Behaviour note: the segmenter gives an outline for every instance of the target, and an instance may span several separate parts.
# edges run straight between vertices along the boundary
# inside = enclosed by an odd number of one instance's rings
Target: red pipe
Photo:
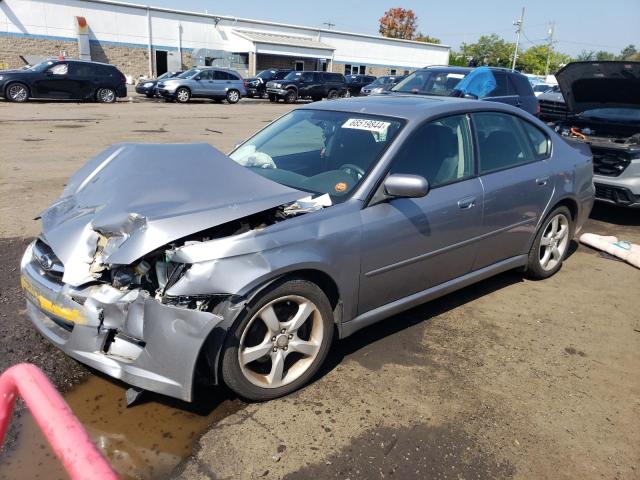
[[[0,447],[2,444],[11,419],[13,407],[18,394],[21,396],[57,456],[73,480],[117,480],[117,476],[108,463],[95,446],[79,421],[59,393],[40,369],[30,364],[18,364],[6,370],[0,377]]]

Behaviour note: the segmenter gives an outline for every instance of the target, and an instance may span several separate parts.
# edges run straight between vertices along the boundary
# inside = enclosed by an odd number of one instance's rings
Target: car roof
[[[473,100],[454,97],[444,97],[410,94],[394,94],[392,95],[378,95],[362,97],[356,97],[325,102],[315,102],[301,107],[302,109],[327,110],[394,117],[411,121],[420,121],[428,117],[442,114],[481,110],[497,110],[521,114],[526,112],[520,109],[503,103],[478,100]]]
[[[107,66],[115,68],[117,68],[113,65],[108,63],[102,62],[98,62],[90,60],[72,58],[68,58],[60,59],[55,57],[51,57],[46,59],[43,61],[63,62],[82,63],[98,65]]]

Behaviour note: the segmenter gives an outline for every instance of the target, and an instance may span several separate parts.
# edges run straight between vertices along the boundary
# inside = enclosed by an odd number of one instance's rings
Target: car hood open
[[[298,200],[309,194],[276,183],[238,164],[212,146],[204,144],[119,144],[112,146],[92,159],[73,175],[59,199],[42,213],[43,237],[65,266],[64,281],[75,286],[91,280],[89,265],[93,263],[99,241],[104,242],[100,260],[106,264],[129,264],[146,254],[170,242],[200,231]]]
[[[640,62],[608,61],[571,62],[558,71],[555,75],[569,110],[570,114],[578,114],[588,110],[599,108],[640,108]]]

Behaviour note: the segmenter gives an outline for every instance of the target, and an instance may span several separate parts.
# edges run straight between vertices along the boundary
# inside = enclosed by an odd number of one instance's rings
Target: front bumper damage
[[[29,317],[40,333],[71,357],[89,366],[134,386],[191,402],[196,364],[205,341],[216,328],[222,328],[223,317],[209,312],[165,305],[141,290],[120,290],[106,284],[90,284],[78,287],[73,287],[46,271],[33,255],[34,242],[27,248],[21,263],[21,282],[27,298],[27,310]]]

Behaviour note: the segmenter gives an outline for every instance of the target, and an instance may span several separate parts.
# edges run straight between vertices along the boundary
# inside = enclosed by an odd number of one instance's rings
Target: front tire
[[[288,104],[291,104],[296,102],[297,98],[297,93],[293,90],[288,90],[284,97],[284,102]]]
[[[567,207],[561,206],[554,209],[545,219],[537,234],[532,247],[529,253],[526,274],[529,278],[536,279],[544,279],[552,276],[560,269],[565,258],[568,252],[570,243],[573,236],[574,228],[571,213]]]
[[[227,386],[241,397],[256,401],[265,401],[286,395],[302,387],[316,374],[328,354],[333,338],[333,314],[330,303],[322,290],[314,283],[304,280],[297,279],[276,283],[248,305],[230,329],[225,342],[222,360],[222,376]]]
[[[29,99],[30,95],[28,87],[21,83],[17,82],[9,84],[5,91],[5,97],[10,101],[18,103],[22,103],[27,101]]]
[[[99,88],[96,93],[96,100],[100,103],[114,103],[116,100],[116,93],[114,89],[108,88]]]
[[[229,104],[236,104],[240,100],[241,96],[239,91],[237,90],[229,90],[226,95],[226,99]]]
[[[190,100],[191,96],[191,93],[189,89],[184,87],[181,87],[176,90],[175,95],[175,99],[180,103],[186,103]]]

